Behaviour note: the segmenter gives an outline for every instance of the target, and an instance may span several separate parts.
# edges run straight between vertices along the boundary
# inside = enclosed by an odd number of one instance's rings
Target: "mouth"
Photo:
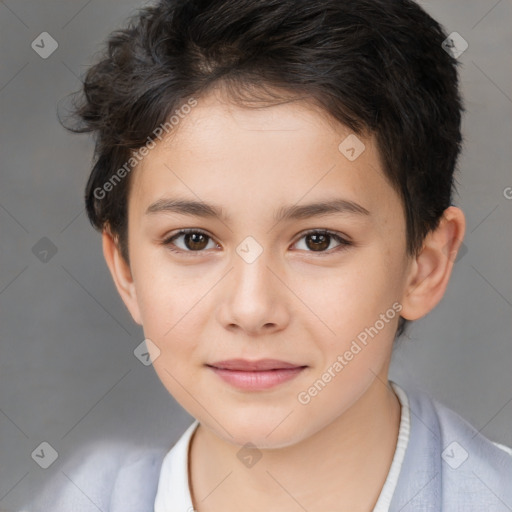
[[[272,359],[265,359],[252,361],[240,359],[232,359],[205,365],[209,368],[224,381],[233,386],[240,389],[253,391],[269,389],[292,379],[302,373],[307,366],[305,365],[299,365],[283,361]]]

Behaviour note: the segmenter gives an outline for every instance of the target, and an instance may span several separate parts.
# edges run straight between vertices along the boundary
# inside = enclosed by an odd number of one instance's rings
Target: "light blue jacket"
[[[389,512],[512,512],[512,456],[494,444],[458,415],[422,391],[406,391],[409,400],[410,414],[410,436],[399,478]],[[120,444],[113,445],[105,443],[81,451],[74,460],[87,453],[80,463],[60,474],[23,512],[134,512],[153,512],[161,465],[167,451],[163,449],[137,448]]]

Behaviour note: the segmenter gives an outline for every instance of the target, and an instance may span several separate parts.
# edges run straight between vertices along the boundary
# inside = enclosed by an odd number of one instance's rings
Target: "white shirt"
[[[188,480],[188,457],[190,440],[200,422],[196,420],[189,427],[174,446],[166,455],[162,463],[155,503],[155,512],[194,512]],[[389,381],[401,404],[401,415],[398,438],[392,463],[386,479],[373,512],[388,512],[393,494],[397,484],[400,471],[409,439],[410,425],[410,416],[409,403],[406,393],[396,383]]]

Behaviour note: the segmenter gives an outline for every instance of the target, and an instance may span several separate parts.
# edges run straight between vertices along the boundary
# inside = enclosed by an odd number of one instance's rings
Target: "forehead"
[[[134,170],[130,198],[130,207],[141,213],[156,201],[171,197],[187,198],[220,205],[226,216],[237,218],[241,212],[260,213],[259,218],[275,219],[275,211],[286,204],[340,198],[357,203],[375,215],[392,218],[401,213],[401,205],[398,197],[383,174],[379,155],[373,137],[355,136],[348,127],[336,122],[317,106],[305,100],[296,100],[270,106],[240,106],[215,90],[197,100],[197,105],[182,117],[172,133],[156,145]],[[355,159],[346,157],[362,151]]]

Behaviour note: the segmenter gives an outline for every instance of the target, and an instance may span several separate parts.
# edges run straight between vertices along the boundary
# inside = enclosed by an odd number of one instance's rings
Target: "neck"
[[[236,455],[240,447],[225,441],[212,432],[199,425],[191,442],[189,462],[189,476],[194,507],[199,512],[230,511],[296,511],[302,508],[311,512],[326,510],[369,512],[373,509],[388,474],[396,446],[400,422],[401,407],[398,399],[387,382],[387,371],[383,379],[379,376],[357,402],[342,415],[315,434],[296,444],[282,448],[263,450],[263,458],[249,470],[241,465]]]

